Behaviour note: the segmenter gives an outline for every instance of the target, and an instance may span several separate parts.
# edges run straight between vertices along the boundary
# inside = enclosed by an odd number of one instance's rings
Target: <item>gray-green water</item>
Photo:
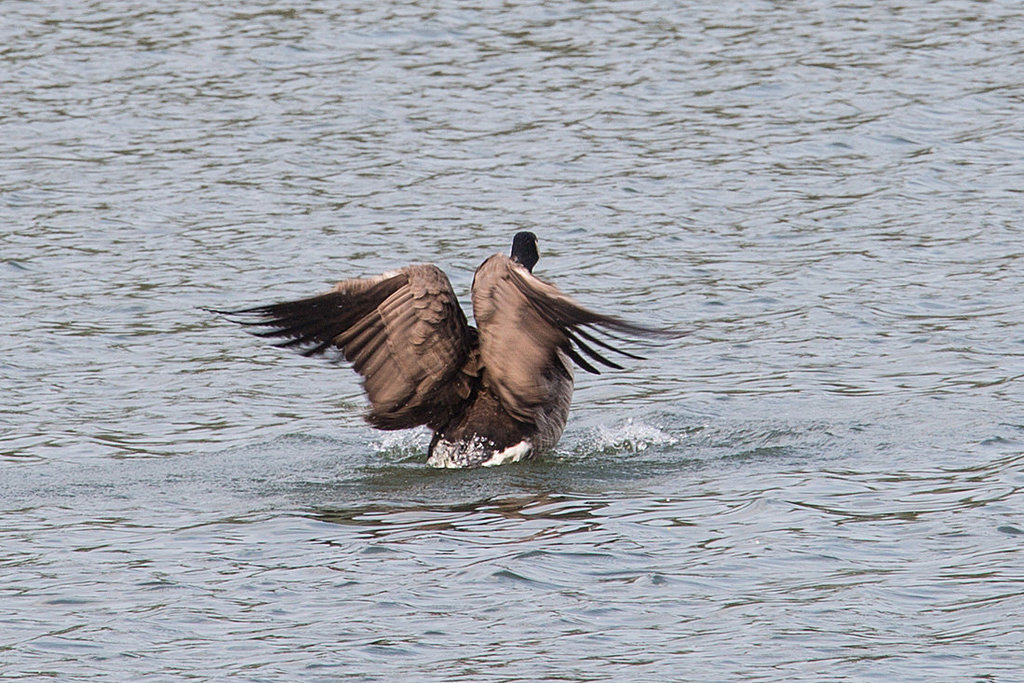
[[[1017,2],[418,3],[229,3],[140,2],[5,2],[0,20],[0,677],[72,680],[898,680],[1019,680],[1024,666],[1024,462],[1021,187],[1024,182],[1024,13]],[[279,352],[198,310],[312,294],[336,279],[426,260],[444,267],[466,304],[473,268],[522,228],[539,233],[543,257],[536,271],[589,305],[640,321],[692,329],[694,335],[621,372],[580,379],[569,427],[557,451],[536,462],[471,473],[425,468],[426,433],[378,434],[362,423],[358,380],[350,371]]]

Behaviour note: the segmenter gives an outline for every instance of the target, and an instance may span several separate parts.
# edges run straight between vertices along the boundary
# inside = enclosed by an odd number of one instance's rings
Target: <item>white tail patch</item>
[[[488,467],[518,462],[531,453],[532,449],[532,444],[528,441],[524,440],[518,444],[505,449],[499,453],[495,452],[489,459],[482,463],[482,467]]]
[[[518,462],[529,456],[532,451],[532,443],[526,440],[499,452],[487,446],[479,439],[474,439],[473,442],[449,442],[442,440],[436,444],[427,462],[429,466],[440,468],[447,468],[490,467],[510,463]]]

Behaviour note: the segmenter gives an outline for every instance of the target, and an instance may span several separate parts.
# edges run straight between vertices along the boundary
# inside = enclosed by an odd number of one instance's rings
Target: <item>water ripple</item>
[[[1023,642],[1008,615],[1021,613],[1021,398],[1019,179],[1024,176],[1019,77],[1024,32],[1015,3],[639,3],[336,3],[277,0],[246,6],[134,3],[10,3],[0,24],[0,203],[4,213],[0,355],[0,497],[4,511],[0,635],[6,677],[151,678],[533,680],[784,679],[1017,679]],[[426,433],[374,434],[359,418],[365,402],[354,373],[263,348],[198,309],[306,295],[341,277],[379,273],[403,262],[434,261],[446,269],[466,309],[474,267],[522,228],[541,235],[540,273],[593,307],[692,333],[621,373],[579,378],[573,414],[560,447],[539,461],[482,472],[437,472],[423,467]]]

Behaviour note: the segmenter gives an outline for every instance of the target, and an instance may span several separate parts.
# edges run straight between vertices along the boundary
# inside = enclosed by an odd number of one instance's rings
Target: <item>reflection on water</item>
[[[5,528],[0,534],[0,675],[16,678],[210,679],[671,680],[778,679],[1016,679],[1021,669],[1021,548],[1021,461],[1020,178],[1024,177],[1019,77],[1024,29],[1015,3],[862,4],[729,2],[699,6],[619,2],[502,5],[278,2],[249,6],[133,3],[8,3],[0,29],[0,281],[0,496]],[[355,373],[262,347],[211,320],[199,307],[303,296],[341,277],[375,274],[409,262],[434,261],[449,273],[466,309],[473,268],[521,229],[541,235],[540,274],[597,308],[694,333],[621,372],[580,378],[567,432],[556,450],[539,461],[471,473],[425,468],[426,433],[375,434],[358,418],[364,404]]]
[[[380,504],[372,504],[350,508],[324,508],[311,510],[309,515],[320,521],[348,526],[365,527],[366,533],[374,537],[398,541],[398,537],[409,534],[415,535],[434,532],[453,532],[470,533],[478,536],[481,543],[497,532],[521,532],[528,527],[520,522],[539,520],[559,523],[558,536],[577,531],[590,531],[600,523],[594,513],[606,507],[607,503],[545,493],[526,496],[492,499],[449,505],[402,505],[397,507]],[[540,536],[530,533],[522,541],[536,541]],[[567,531],[565,526],[574,521],[573,531]]]

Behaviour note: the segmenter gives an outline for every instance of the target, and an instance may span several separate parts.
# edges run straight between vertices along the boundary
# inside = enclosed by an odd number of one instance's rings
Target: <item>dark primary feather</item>
[[[359,288],[355,291],[333,291],[304,299],[260,306],[232,311],[216,311],[243,325],[271,328],[254,334],[260,337],[286,339],[274,345],[284,348],[299,347],[305,356],[316,355],[337,344],[337,338],[408,282],[407,276],[401,274]]]
[[[335,346],[360,374],[372,407],[366,419],[382,429],[398,429],[421,425],[435,426],[469,394],[468,378],[462,375],[475,340],[445,274],[434,266],[416,264],[377,278],[345,280],[325,294],[298,300],[221,313],[246,326],[268,328],[253,334],[262,337],[283,339],[276,346],[299,349],[306,356],[319,354]]]
[[[629,322],[613,316],[598,313],[585,308],[535,276],[527,275],[516,269],[510,269],[509,277],[533,308],[552,326],[562,329],[570,342],[592,360],[615,369],[622,369],[621,365],[609,359],[585,343],[584,339],[604,349],[641,361],[644,357],[624,350],[595,336],[588,329],[600,332],[614,339],[625,340],[610,332],[611,330],[636,337],[651,337],[674,338],[682,335],[677,332],[644,326]],[[600,374],[599,370],[582,358],[577,350],[569,346],[565,351],[582,369],[594,374]]]

